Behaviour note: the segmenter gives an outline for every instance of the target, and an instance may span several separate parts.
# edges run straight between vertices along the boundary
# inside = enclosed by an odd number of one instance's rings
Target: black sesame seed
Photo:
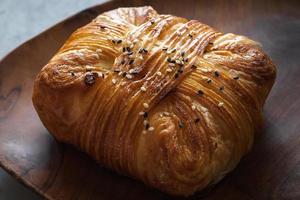
[[[123,46],[122,51],[125,52],[126,50],[125,46],[124,48]]]
[[[130,60],[129,63],[129,65],[133,64],[134,60]]]
[[[132,55],[134,53],[132,52],[128,52],[127,55]]]
[[[162,49],[163,51],[167,51],[169,49],[167,47],[163,47]]]
[[[148,122],[145,126],[145,129],[148,130],[150,126]]]
[[[193,35],[192,34],[188,34],[189,37],[192,38],[193,38]]]
[[[184,126],[185,125],[181,122],[179,122],[179,128],[183,128]]]
[[[188,62],[188,58],[187,58],[183,61]]]
[[[144,112],[143,117],[146,118],[148,117],[148,112]]]
[[[122,60],[121,63],[122,65],[125,64],[125,60]]]
[[[180,55],[183,57],[184,57],[185,53],[183,50]]]
[[[214,74],[217,78],[218,77],[220,76],[220,73],[217,71],[215,71]]]
[[[100,25],[101,30],[102,29],[105,29],[106,27],[102,25]]]
[[[127,73],[125,72],[123,72],[122,75],[122,77],[125,77]]]
[[[196,65],[192,65],[191,68],[193,69],[197,69],[197,66]]]
[[[144,48],[143,49],[144,53],[148,53],[148,50]]]
[[[75,76],[75,73],[73,72],[70,73],[72,74],[70,75]]]
[[[131,51],[130,47],[126,47],[126,49],[129,53]]]
[[[225,90],[224,89],[224,86],[222,86],[218,89],[221,91]]]
[[[183,73],[183,71],[184,70],[180,69],[176,72],[181,73]]]
[[[131,73],[132,74],[138,74],[139,73],[138,69],[134,69]]]
[[[117,44],[123,43],[122,42],[122,40],[120,38],[118,41],[117,39]]]
[[[141,49],[143,48],[139,49],[138,53],[141,53],[139,54],[143,53],[143,49]]]
[[[175,79],[177,79],[179,77],[179,73],[176,73],[175,75]]]
[[[197,118],[193,121],[196,123],[198,123],[200,120],[200,118]]]
[[[172,61],[172,60],[169,56],[167,60],[170,64]]]
[[[210,45],[213,45],[213,43],[211,42],[207,43]]]
[[[119,71],[120,73],[120,69],[114,69],[114,72],[118,73]]]
[[[197,94],[201,96],[202,95],[205,93],[201,90],[199,90],[198,89]]]
[[[117,41],[113,39],[112,42],[113,43],[115,44],[116,42]]]
[[[232,79],[237,80],[240,78],[237,76]]]
[[[152,26],[155,22],[153,21],[151,21]]]
[[[207,83],[211,83],[212,81],[213,80],[209,79],[208,78]]]
[[[86,73],[85,80],[85,84],[88,86],[90,86],[94,84],[96,80],[96,78],[94,74],[92,73],[88,73],[87,75]]]

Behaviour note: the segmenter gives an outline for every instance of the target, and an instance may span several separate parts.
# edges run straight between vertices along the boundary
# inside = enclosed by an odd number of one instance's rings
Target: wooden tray
[[[60,144],[53,139],[41,123],[32,105],[31,98],[33,81],[37,73],[47,62],[75,29],[87,23],[102,12],[122,6],[151,5],[161,13],[168,13],[193,19],[197,19],[213,26],[222,31],[243,34],[261,42],[278,67],[278,76],[276,82],[265,106],[265,127],[250,153],[244,158],[237,168],[215,187],[195,195],[191,199],[268,199],[300,199],[300,65],[300,2],[294,1],[250,1],[208,1],[196,0],[192,1],[156,0],[136,0],[130,3],[119,1],[111,2],[88,9],[58,24],[23,44],[4,58],[0,64],[0,165],[17,179],[43,196],[49,199],[160,199],[172,198],[167,195],[143,185],[142,183],[116,174],[99,166],[91,159],[71,147]]]

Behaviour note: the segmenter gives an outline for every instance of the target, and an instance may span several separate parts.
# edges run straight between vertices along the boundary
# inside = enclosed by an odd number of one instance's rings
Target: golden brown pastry
[[[240,160],[251,148],[255,131],[261,127],[263,105],[275,79],[276,70],[270,59],[261,49],[259,44],[243,36],[221,33],[210,27],[195,20],[190,20],[170,15],[160,15],[150,7],[138,7],[136,8],[121,8],[101,14],[89,24],[75,31],[58,52],[41,71],[35,80],[33,96],[33,103],[42,121],[52,135],[60,141],[71,144],[83,151],[105,166],[118,172],[141,180],[147,184],[171,194],[188,196],[218,181],[234,168]]]

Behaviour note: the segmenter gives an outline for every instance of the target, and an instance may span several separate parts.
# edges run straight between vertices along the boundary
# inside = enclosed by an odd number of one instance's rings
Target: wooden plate
[[[271,56],[278,68],[278,76],[276,82],[265,106],[265,128],[257,139],[252,151],[244,158],[237,168],[222,181],[214,187],[204,192],[199,193],[190,198],[217,199],[300,199],[300,47],[300,1],[265,1],[253,0],[244,1],[190,0],[179,1],[169,0],[136,0],[131,3],[120,1],[111,2],[88,9],[58,24],[23,44],[3,59],[0,64],[0,165],[23,183],[48,199],[161,199],[170,198],[169,196],[146,186],[139,182],[102,168],[84,154],[77,151],[73,148],[56,142],[42,125],[32,105],[31,98],[33,81],[37,73],[47,62],[75,29],[87,23],[102,12],[122,6],[151,5],[161,13],[170,13],[176,15],[199,20],[213,26],[222,31],[243,34],[261,42],[267,53]]]

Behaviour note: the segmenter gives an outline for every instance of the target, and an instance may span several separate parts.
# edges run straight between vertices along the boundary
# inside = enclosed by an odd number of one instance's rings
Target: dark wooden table
[[[33,108],[31,101],[33,79],[42,66],[48,61],[72,31],[88,22],[102,12],[121,6],[144,5],[151,5],[161,13],[168,13],[202,21],[224,32],[231,32],[245,35],[262,43],[266,52],[271,56],[278,69],[278,76],[274,86],[265,106],[265,127],[256,139],[253,149],[241,162],[238,167],[216,186],[193,196],[192,199],[300,199],[300,48],[300,1],[223,1],[212,0],[208,1],[196,0],[192,1],[158,0],[145,1],[137,0],[128,3],[121,1],[110,2],[84,11],[44,32],[19,47],[3,59],[0,64],[0,165],[20,181],[45,197],[51,199],[159,199],[172,198],[167,195],[148,187],[137,181],[116,174],[101,167],[85,155],[68,146],[59,143],[54,140],[43,126]]]

